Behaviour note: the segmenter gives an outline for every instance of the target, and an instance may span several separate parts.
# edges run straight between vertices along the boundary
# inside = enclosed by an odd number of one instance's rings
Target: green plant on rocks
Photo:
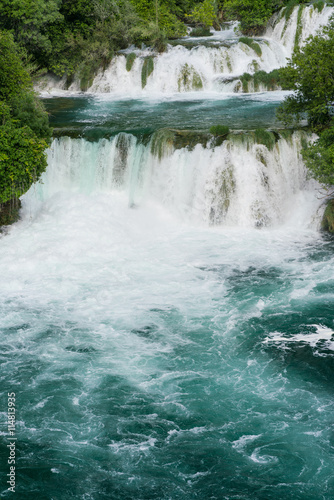
[[[220,125],[217,125],[211,126],[209,130],[210,134],[214,135],[215,136],[224,136],[228,135],[230,131],[228,126],[218,124]]]
[[[168,155],[172,150],[175,136],[175,132],[169,129],[160,129],[154,133],[151,140],[151,151],[152,155],[157,156],[160,160],[164,157]]]
[[[178,90],[181,91],[183,90],[188,91],[195,90],[199,90],[203,88],[203,83],[201,77],[197,71],[195,70],[193,66],[190,66],[186,63],[183,67],[180,75],[178,79]]]
[[[127,54],[126,59],[126,69],[129,73],[131,71],[133,64],[136,58],[136,54],[134,52],[130,52],[132,53]]]
[[[258,144],[262,144],[267,147],[268,150],[272,150],[274,148],[276,141],[275,135],[271,132],[260,128],[255,130],[255,140]]]
[[[148,77],[151,75],[154,69],[154,59],[152,56],[148,56],[150,57],[145,58],[142,68],[141,74],[141,78],[142,88],[144,88],[146,86]]]
[[[247,37],[240,37],[239,40],[239,42],[241,42],[245,44],[254,50],[256,54],[260,57],[262,56],[262,50],[259,44],[251,38]]]

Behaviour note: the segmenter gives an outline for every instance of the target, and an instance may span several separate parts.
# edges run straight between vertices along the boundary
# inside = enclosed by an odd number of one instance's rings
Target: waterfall
[[[68,191],[81,192],[88,196],[93,193],[106,192],[111,196],[120,191],[129,207],[139,207],[150,201],[159,204],[182,220],[208,225],[222,225],[251,227],[274,226],[285,224],[309,225],[320,203],[317,199],[314,182],[307,180],[304,166],[299,154],[301,143],[305,138],[305,132],[299,131],[289,134],[267,133],[269,140],[267,145],[261,144],[254,132],[232,134],[218,146],[209,141],[186,146],[176,139],[175,132],[166,130],[157,132],[148,144],[142,144],[132,135],[122,133],[111,139],[102,139],[96,142],[66,137],[55,139],[49,151],[49,165],[40,185],[29,193],[28,198],[47,199],[59,192]]]
[[[334,7],[326,6],[320,11],[311,5],[307,6],[302,5],[294,8],[287,20],[283,9],[271,19],[263,36],[252,39],[238,36],[231,30],[224,32],[214,32],[212,39],[199,39],[189,45],[189,37],[182,40],[175,46],[169,45],[167,51],[161,54],[156,54],[148,48],[143,50],[132,48],[114,57],[108,68],[98,73],[88,91],[94,93],[112,93],[119,95],[133,96],[184,93],[193,91],[202,92],[240,92],[242,89],[239,78],[245,72],[252,74],[258,70],[269,72],[284,65],[291,56],[296,43],[303,44],[309,35],[315,34],[319,27],[326,25],[334,11]],[[66,89],[66,76],[59,81],[48,77],[39,85],[39,90]],[[80,90],[80,82],[76,79],[67,90],[76,92]],[[248,92],[270,90],[263,85],[256,89],[250,85]],[[128,64],[128,54],[133,54],[134,59]],[[146,71],[149,60],[150,70]]]

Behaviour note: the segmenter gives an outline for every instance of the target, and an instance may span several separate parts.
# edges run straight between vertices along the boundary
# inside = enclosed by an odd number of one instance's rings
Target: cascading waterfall
[[[277,136],[270,149],[263,144],[257,143],[253,133],[232,134],[219,146],[197,144],[194,148],[173,146],[173,131],[169,133],[153,137],[148,145],[144,146],[132,135],[122,133],[109,140],[103,138],[97,142],[89,142],[84,139],[71,139],[67,137],[54,140],[49,155],[49,167],[38,190],[41,198],[46,199],[56,192],[71,189],[88,194],[97,191],[107,191],[112,195],[113,191],[120,190],[126,195],[130,207],[139,206],[149,199],[161,204],[182,219],[207,224],[218,224],[249,227],[285,224],[309,225],[320,202],[315,196],[314,183],[306,180],[305,169],[299,154],[300,144],[306,132],[295,132],[289,137]]]
[[[114,58],[107,69],[100,72],[94,79],[88,91],[95,93],[106,93],[125,94],[129,96],[181,93],[193,91],[214,92],[239,92],[243,90],[238,77],[246,72],[252,74],[258,70],[269,72],[286,64],[287,58],[291,57],[295,44],[303,44],[308,36],[315,33],[322,26],[326,24],[334,11],[334,7],[326,6],[320,11],[312,5],[306,6],[301,5],[293,9],[290,17],[286,20],[283,10],[272,18],[263,37],[253,39],[253,43],[247,44],[229,31],[229,37],[224,36],[224,32],[215,32],[214,40],[206,39],[198,40],[198,44],[191,48],[187,46],[187,39],[174,46],[170,46],[166,52],[158,55],[149,50],[130,49],[126,52]],[[66,76],[59,82],[49,78],[39,85],[41,90],[65,89],[66,85]],[[132,52],[136,55],[135,59],[127,70],[127,55]],[[80,81],[74,81],[69,88],[70,91],[80,91]],[[247,92],[268,90],[264,84],[255,89],[251,84]],[[151,59],[152,71],[144,75],[148,59]]]

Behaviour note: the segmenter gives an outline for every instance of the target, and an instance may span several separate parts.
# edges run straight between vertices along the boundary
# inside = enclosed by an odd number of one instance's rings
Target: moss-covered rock
[[[179,92],[184,91],[201,90],[203,87],[203,83],[201,77],[192,65],[188,65],[187,62],[182,68],[180,75],[178,79],[178,88]]]
[[[15,198],[7,202],[2,204],[0,202],[0,233],[1,231],[2,226],[4,226],[9,225],[14,223],[15,222],[19,219],[19,211],[21,207],[21,201]]]
[[[327,206],[324,213],[321,225],[322,229],[329,232],[334,233],[334,199],[332,199],[328,201]]]

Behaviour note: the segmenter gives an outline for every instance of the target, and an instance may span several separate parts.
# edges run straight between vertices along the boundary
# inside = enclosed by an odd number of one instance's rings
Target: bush
[[[229,127],[224,125],[213,125],[215,126],[211,126],[209,130],[210,134],[211,134],[215,136],[224,136],[228,134],[229,132]]]

